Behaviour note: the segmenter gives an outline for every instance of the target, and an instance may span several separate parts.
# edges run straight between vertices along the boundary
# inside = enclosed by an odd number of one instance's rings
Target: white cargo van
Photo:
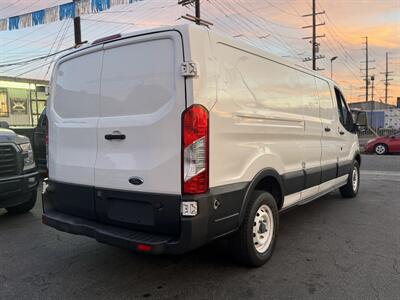
[[[309,70],[294,65],[254,47],[194,25],[185,25],[116,36],[82,47],[58,59],[52,76],[48,112],[49,182],[43,198],[44,206],[43,223],[63,231],[89,236],[101,242],[143,252],[177,254],[186,252],[218,238],[227,237],[231,240],[232,252],[245,264],[257,266],[268,260],[273,250],[278,232],[279,212],[289,207],[307,202],[340,187],[343,197],[354,197],[358,193],[360,157],[355,123],[340,89],[331,81]]]

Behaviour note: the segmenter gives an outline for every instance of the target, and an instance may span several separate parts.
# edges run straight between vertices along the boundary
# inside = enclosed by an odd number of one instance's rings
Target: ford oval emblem
[[[133,177],[129,179],[129,182],[134,185],[140,185],[144,183],[144,180],[142,178],[138,177]]]

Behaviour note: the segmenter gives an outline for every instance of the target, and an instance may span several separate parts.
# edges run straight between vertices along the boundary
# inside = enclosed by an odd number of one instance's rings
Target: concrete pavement
[[[100,244],[90,239],[59,232],[40,223],[41,209],[39,202],[31,213],[18,216],[9,215],[0,209],[0,299],[222,299],[399,299],[400,291],[400,156],[363,156],[361,191],[356,199],[342,199],[337,191],[315,201],[282,214],[279,240],[273,257],[266,265],[257,269],[249,269],[236,265],[227,254],[229,249],[224,241],[214,243],[191,253],[179,257],[138,255],[122,249]]]

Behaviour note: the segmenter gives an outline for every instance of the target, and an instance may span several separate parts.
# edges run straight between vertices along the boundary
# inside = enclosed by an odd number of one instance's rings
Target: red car
[[[400,132],[398,132],[393,135],[386,136],[382,137],[378,137],[371,140],[367,142],[365,149],[366,153],[375,153],[379,155],[383,155],[389,153],[400,153]]]

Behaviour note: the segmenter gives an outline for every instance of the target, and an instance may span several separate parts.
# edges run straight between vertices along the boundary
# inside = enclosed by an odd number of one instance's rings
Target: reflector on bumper
[[[190,201],[192,202],[182,202],[181,210],[182,216],[196,216],[198,213],[198,203],[194,201]]]

